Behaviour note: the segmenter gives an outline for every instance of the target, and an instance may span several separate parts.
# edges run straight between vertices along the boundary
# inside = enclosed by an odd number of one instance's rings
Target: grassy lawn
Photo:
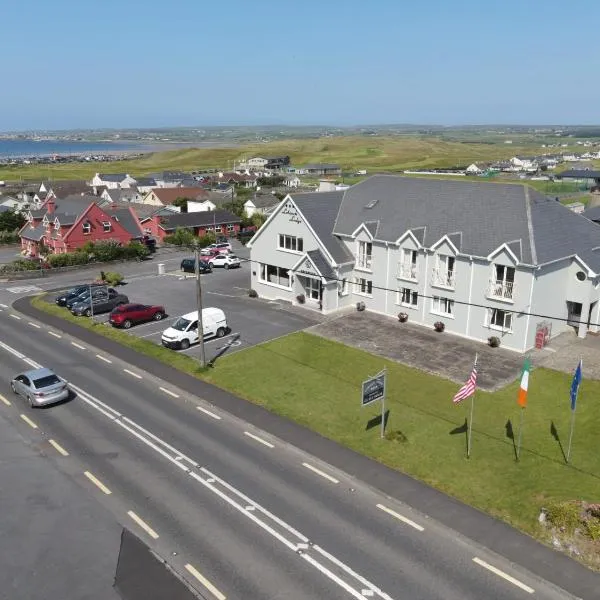
[[[492,394],[478,391],[475,402],[472,456],[466,459],[466,433],[450,433],[465,423],[471,401],[455,406],[451,402],[458,385],[443,379],[307,333],[296,333],[219,359],[214,368],[200,373],[195,360],[118,330],[91,324],[89,320],[75,317],[38,297],[33,302],[34,306],[66,318],[205,380],[299,423],[393,468],[411,475],[459,499],[542,539],[547,535],[537,524],[538,511],[552,502],[573,499],[597,502],[600,488],[600,457],[598,446],[597,400],[600,396],[600,382],[584,380],[580,389],[571,464],[566,466],[561,447],[550,431],[553,423],[566,453],[570,420],[569,399],[570,375],[539,368],[532,373],[522,441],[521,461],[516,463],[513,441],[507,437],[506,422],[511,421],[516,439],[521,411],[516,402],[518,382]],[[391,411],[386,431],[402,433],[406,441],[381,440],[378,426],[366,430],[367,422],[381,413],[379,404],[360,408],[360,382],[384,368],[388,369],[388,397],[386,406]]]

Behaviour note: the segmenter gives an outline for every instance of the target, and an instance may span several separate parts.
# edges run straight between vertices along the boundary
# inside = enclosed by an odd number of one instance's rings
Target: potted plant
[[[305,295],[303,294],[299,294],[296,298],[298,303],[300,304],[304,304],[305,302]]]
[[[366,307],[365,303],[361,301],[360,301],[356,303],[357,312],[358,311],[364,311]]]
[[[488,338],[488,342],[489,346],[494,348],[499,347],[501,342],[499,337],[495,336],[492,336]]]
[[[409,316],[408,313],[402,312],[401,311],[398,315],[398,318],[399,322],[405,322],[407,321]]]
[[[258,294],[256,290],[252,289],[249,289],[248,294],[250,298],[258,298]]]
[[[434,323],[434,327],[435,331],[439,332],[443,332],[445,328],[445,326],[444,322],[440,321],[438,321]]]

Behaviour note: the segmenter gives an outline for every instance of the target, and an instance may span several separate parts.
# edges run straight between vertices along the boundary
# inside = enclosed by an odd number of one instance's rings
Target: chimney
[[[55,212],[56,206],[55,199],[56,198],[52,197],[46,202],[46,209],[48,214],[52,214]]]

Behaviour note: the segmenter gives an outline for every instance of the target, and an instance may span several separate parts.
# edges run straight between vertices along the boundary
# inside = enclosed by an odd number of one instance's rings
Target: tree
[[[181,246],[190,246],[195,242],[196,238],[194,234],[193,230],[186,228],[177,228],[174,233],[165,236],[164,241],[171,244]]]
[[[189,199],[184,197],[178,197],[173,201],[172,205],[180,208],[182,213],[187,213],[188,211],[188,203]]]
[[[19,229],[24,225],[26,221],[23,215],[12,210],[9,210],[4,212],[0,213],[0,231],[15,231]]]

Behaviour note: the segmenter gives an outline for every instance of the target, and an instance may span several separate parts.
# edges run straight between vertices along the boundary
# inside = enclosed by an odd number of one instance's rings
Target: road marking
[[[0,307],[4,308],[8,308],[9,307],[5,304],[0,303]]]
[[[20,415],[20,416],[28,425],[34,429],[38,429],[38,427],[30,418],[23,414]]]
[[[75,342],[71,342],[71,345],[82,350],[85,350],[85,347],[82,345]]]
[[[247,431],[244,431],[244,435],[245,435],[266,446],[270,448],[274,448],[274,445],[263,439]]]
[[[218,415],[200,406],[195,407],[200,411],[207,415],[216,420],[221,420],[221,416]]]
[[[179,398],[179,395],[163,387],[159,387],[160,390],[169,395],[175,398]]]
[[[338,480],[324,472],[309,464],[304,462],[302,465],[313,472],[330,481],[335,484],[339,483],[339,480]]]
[[[142,379],[142,376],[130,370],[125,368],[124,371],[125,372],[134,377],[140,379]]]
[[[423,527],[410,519],[381,504],[377,504],[377,508],[387,513],[395,518],[416,529],[419,531],[424,531],[424,527]]]
[[[89,471],[85,471],[84,474],[87,478],[99,488],[104,494],[109,495],[113,492],[107,487],[98,479],[91,473]]]
[[[11,402],[2,395],[0,393],[0,401],[4,403],[7,406],[11,406]]]
[[[472,560],[477,564],[488,570],[509,582],[530,594],[534,593],[536,591],[525,584],[493,566],[475,556]]]
[[[56,334],[56,333],[52,331],[48,331],[48,334],[60,339],[61,337],[62,339],[62,335]]]
[[[69,456],[69,453],[59,444],[54,440],[49,438],[48,442],[63,456]]]
[[[136,336],[140,338],[144,338],[151,337],[157,335],[162,335],[164,329],[161,329],[161,330],[147,334],[139,336]]]
[[[189,563],[185,565],[186,570],[193,576],[208,590],[219,600],[226,600],[226,596],[219,590],[207,579],[194,567]]]
[[[10,316],[13,318],[17,320],[21,320],[21,317],[17,315],[11,313]]]
[[[41,326],[33,322],[28,322],[29,325],[35,328],[36,328],[40,329],[41,327]]]
[[[96,354],[96,358],[110,364],[112,364],[112,361],[98,354]]]
[[[127,515],[128,514],[134,522],[136,522],[148,535],[154,539],[158,539],[159,535],[143,520],[133,511],[128,511]]]
[[[209,343],[210,343],[218,341],[222,341],[235,336],[240,336],[240,332],[236,332],[224,336],[220,338],[216,337],[210,338],[212,339],[205,340],[205,345]]]
[[[24,286],[15,286],[6,288],[6,291],[16,294],[29,292],[42,291],[42,288],[35,285],[26,285]]]

